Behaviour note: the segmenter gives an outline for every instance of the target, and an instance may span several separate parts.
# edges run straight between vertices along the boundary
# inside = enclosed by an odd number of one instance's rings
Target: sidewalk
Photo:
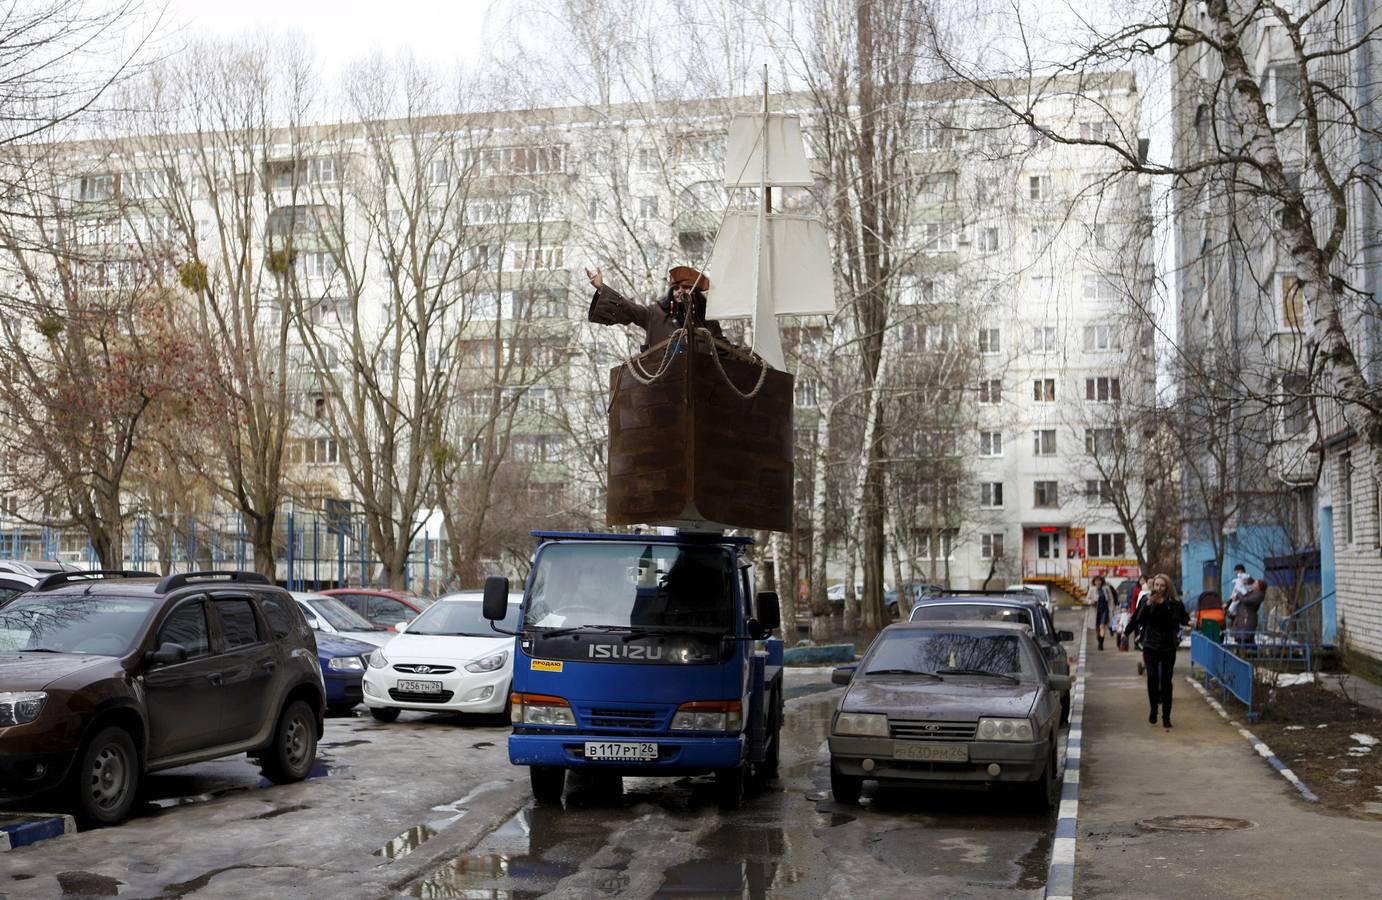
[[[1075,897],[1162,898],[1354,898],[1370,894],[1382,877],[1382,824],[1332,815],[1307,802],[1187,683],[1189,652],[1182,650],[1177,658],[1172,730],[1148,724],[1145,680],[1135,670],[1140,653],[1096,650],[1092,635],[1089,640],[1075,882]],[[1139,825],[1153,817],[1214,817],[1250,821],[1253,827],[1194,832],[1154,829]]]

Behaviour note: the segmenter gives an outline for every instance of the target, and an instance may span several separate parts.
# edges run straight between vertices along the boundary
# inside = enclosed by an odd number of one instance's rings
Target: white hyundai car
[[[445,595],[408,623],[397,626],[403,631],[372,654],[363,681],[364,701],[375,719],[387,722],[395,720],[401,710],[436,712],[499,713],[508,709],[513,669],[514,637],[494,631],[482,614],[482,594],[478,591]],[[498,624],[510,631],[516,630],[521,594],[511,594],[507,618]]]

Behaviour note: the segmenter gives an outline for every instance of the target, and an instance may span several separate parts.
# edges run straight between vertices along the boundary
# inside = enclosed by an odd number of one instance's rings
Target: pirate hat
[[[669,269],[669,283],[673,285],[684,284],[691,284],[695,289],[703,292],[709,290],[710,282],[706,276],[693,267],[685,266],[677,266]]]

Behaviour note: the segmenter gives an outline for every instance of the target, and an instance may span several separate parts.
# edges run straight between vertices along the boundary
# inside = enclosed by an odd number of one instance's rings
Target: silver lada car
[[[1062,693],[1070,688],[1070,676],[1051,673],[1028,628],[1020,624],[966,621],[928,622],[893,624],[879,634],[857,666],[836,668],[832,680],[849,685],[834,715],[829,738],[832,790],[838,803],[857,803],[865,780],[889,783],[1016,783],[1038,811],[1049,811],[1060,801],[1057,753]]]

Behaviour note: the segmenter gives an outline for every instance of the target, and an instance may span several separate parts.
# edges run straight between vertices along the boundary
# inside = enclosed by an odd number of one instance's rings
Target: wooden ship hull
[[[715,348],[704,336],[696,341],[696,352],[669,352],[665,342],[611,371],[607,508],[608,525],[658,524],[690,530],[747,529],[790,532],[793,519],[793,375],[769,367],[726,345]]]

